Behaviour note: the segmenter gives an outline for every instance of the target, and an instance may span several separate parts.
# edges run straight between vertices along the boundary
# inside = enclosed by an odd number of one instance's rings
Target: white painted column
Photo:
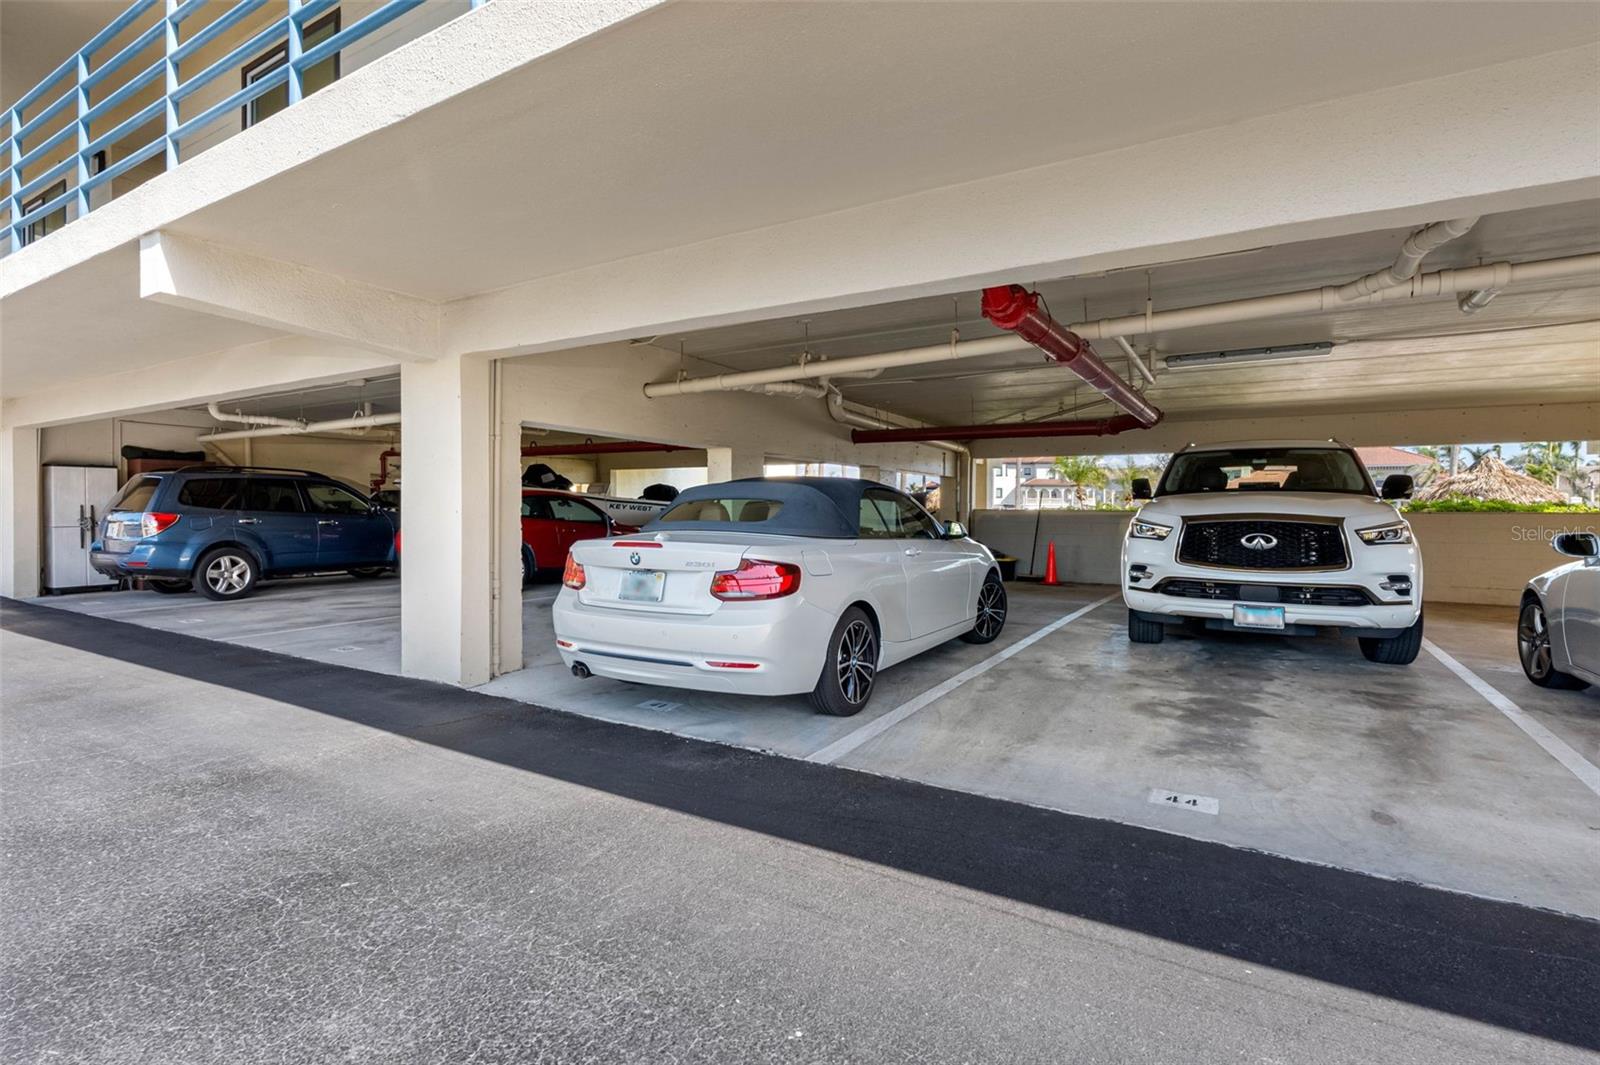
[[[870,465],[861,465],[859,468],[861,478],[866,480],[875,481],[881,481],[881,467]]]
[[[960,479],[954,476],[944,475],[939,478],[940,492],[940,504],[938,516],[943,521],[955,520],[963,516],[960,499]]]
[[[709,484],[730,480],[763,476],[766,456],[763,450],[746,446],[706,449],[708,477]]]
[[[491,582],[496,567],[493,500],[495,406],[489,361],[455,356],[433,362],[401,365],[405,509],[402,516],[401,665],[405,675],[463,685],[482,684],[491,678],[494,597]],[[520,569],[510,573],[507,592],[514,597],[520,588]],[[517,466],[513,461],[506,476],[515,479]],[[516,518],[503,514],[502,526]]]
[[[42,556],[41,547],[41,483],[39,463],[39,431],[33,428],[0,427],[0,595],[16,598],[27,598],[39,595]]]

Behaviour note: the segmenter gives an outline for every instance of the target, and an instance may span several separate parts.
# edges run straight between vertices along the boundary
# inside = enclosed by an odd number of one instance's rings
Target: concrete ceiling
[[[604,48],[580,43],[206,208],[176,226],[182,232],[428,298],[451,299],[536,277],[965,181],[1231,123],[1266,113],[1600,40],[1600,7],[1586,3],[1387,4],[809,3],[666,4],[604,32]]]
[[[0,5],[0,107],[8,107],[56,69],[128,6],[129,0],[5,0]]]
[[[259,326],[175,308],[139,298],[138,247],[130,244],[77,266],[73,270],[9,297],[0,321],[0,392],[7,396],[23,395],[70,381],[158,364],[267,339],[282,334]],[[33,354],[28,358],[6,357],[8,351]]]
[[[1386,406],[1544,402],[1554,399],[1600,399],[1600,287],[1561,283],[1508,290],[1475,316],[1462,315],[1449,298],[1136,337],[1138,350],[1158,355],[1317,341],[1339,342],[1333,355],[1313,360],[1159,372],[1150,397],[1169,410],[1318,407],[1379,409]],[[1386,230],[1100,276],[1039,281],[1052,312],[1062,321],[1140,313],[1148,290],[1160,310],[1341,283],[1391,262],[1407,230]],[[803,349],[833,358],[942,343],[956,325],[965,339],[998,334],[978,313],[978,292],[847,310],[800,320],[784,319],[652,339],[654,347],[682,353],[690,377],[792,363]],[[939,424],[1004,421],[1093,403],[1098,397],[1068,373],[1026,351],[1010,355],[889,371],[874,379],[838,382],[848,399]],[[1486,217],[1471,233],[1429,257],[1425,271],[1507,259],[1518,261],[1600,251],[1600,203],[1584,202]],[[1132,376],[1114,344],[1096,346],[1114,367]],[[1546,326],[1568,326],[1559,333],[1519,336],[1518,332]]]

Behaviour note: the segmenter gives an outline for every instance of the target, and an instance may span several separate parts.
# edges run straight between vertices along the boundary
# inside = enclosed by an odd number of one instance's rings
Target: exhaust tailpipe
[[[586,679],[591,678],[592,674],[588,666],[581,662],[576,662],[571,666],[571,671],[574,676],[580,679]]]

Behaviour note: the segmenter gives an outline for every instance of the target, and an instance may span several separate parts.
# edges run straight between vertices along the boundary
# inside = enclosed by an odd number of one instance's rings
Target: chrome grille
[[[1197,565],[1259,570],[1334,569],[1346,567],[1348,560],[1341,528],[1335,523],[1263,519],[1222,519],[1185,522],[1178,554],[1179,562]]]

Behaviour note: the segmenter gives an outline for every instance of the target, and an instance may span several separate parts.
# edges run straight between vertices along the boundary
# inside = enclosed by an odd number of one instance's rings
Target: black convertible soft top
[[[867,488],[895,491],[878,482],[847,478],[803,477],[799,478],[750,478],[696,487],[683,491],[670,508],[644,526],[644,531],[734,531],[769,534],[853,539],[859,536],[860,501]],[[782,505],[768,508],[764,520],[736,520],[736,516],[713,521],[698,517],[715,504],[729,501],[760,500]]]

